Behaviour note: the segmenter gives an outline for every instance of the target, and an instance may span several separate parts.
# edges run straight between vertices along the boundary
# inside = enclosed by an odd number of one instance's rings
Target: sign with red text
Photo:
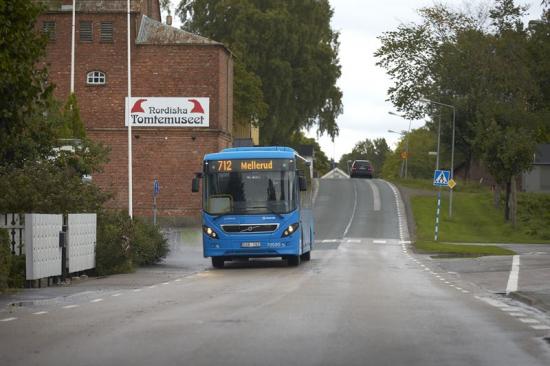
[[[209,98],[193,97],[131,97],[129,104],[126,97],[126,112],[125,127],[130,123],[132,127],[209,127]]]

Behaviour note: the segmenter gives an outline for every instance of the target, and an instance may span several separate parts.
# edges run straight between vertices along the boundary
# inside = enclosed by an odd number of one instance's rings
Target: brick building
[[[132,96],[143,98],[160,97],[182,97],[186,100],[208,98],[209,104],[205,109],[209,120],[207,127],[188,125],[163,127],[142,127],[132,124],[133,164],[133,202],[134,214],[140,216],[152,216],[153,181],[156,177],[161,185],[157,200],[159,217],[169,218],[180,223],[183,217],[198,217],[201,197],[190,193],[190,183],[195,172],[201,171],[202,155],[231,146],[233,123],[233,63],[230,51],[222,44],[161,23],[159,0],[131,0],[131,42]],[[127,93],[127,0],[76,0],[76,14],[75,91],[88,136],[111,147],[110,160],[103,172],[93,176],[93,182],[115,193],[110,206],[120,208],[128,208],[128,186],[127,129],[125,125],[125,100]],[[46,59],[49,66],[51,80],[56,86],[56,97],[65,101],[70,91],[72,0],[47,1],[47,11],[39,18],[37,26],[50,36]]]

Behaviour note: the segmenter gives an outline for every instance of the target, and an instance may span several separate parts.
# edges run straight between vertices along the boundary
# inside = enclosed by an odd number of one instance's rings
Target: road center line
[[[0,322],[8,322],[18,319],[15,317],[12,317],[8,318],[0,319]]]
[[[513,258],[512,266],[509,277],[506,289],[506,295],[508,295],[512,292],[516,292],[518,289],[519,274],[520,260],[520,256],[518,255],[514,255]]]
[[[345,237],[347,234],[350,228],[355,216],[357,205],[357,188],[355,182],[356,181],[353,181],[354,191],[354,205],[352,214],[346,228],[345,229],[343,236]]]
[[[371,188],[373,195],[373,210],[376,211],[380,211],[381,209],[381,202],[380,193],[378,188],[372,181],[368,180],[367,181]]]

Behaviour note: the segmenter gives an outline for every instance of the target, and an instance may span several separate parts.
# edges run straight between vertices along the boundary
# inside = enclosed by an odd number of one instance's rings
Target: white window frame
[[[87,73],[86,80],[87,85],[105,85],[106,83],[106,74],[101,71],[95,70]]]

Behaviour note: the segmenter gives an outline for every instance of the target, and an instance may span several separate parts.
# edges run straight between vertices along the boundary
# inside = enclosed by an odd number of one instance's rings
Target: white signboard
[[[126,113],[125,126],[131,123],[133,127],[209,127],[209,98],[189,97],[132,97],[129,104],[126,97]]]

